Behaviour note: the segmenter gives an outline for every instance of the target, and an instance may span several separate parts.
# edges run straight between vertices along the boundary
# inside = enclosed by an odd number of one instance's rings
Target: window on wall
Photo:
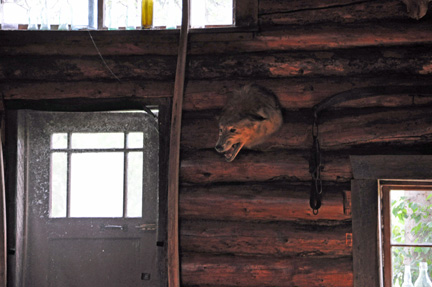
[[[423,260],[428,264],[431,258],[429,253],[432,246],[428,230],[432,224],[430,220],[432,179],[432,155],[370,155],[358,156],[350,156],[353,176],[351,184],[353,247],[353,275],[354,287],[375,286],[402,286],[403,281],[402,273],[405,266],[409,264],[413,283],[417,280],[418,262]],[[431,276],[431,267],[429,263],[429,276]]]
[[[432,192],[432,186],[422,183],[412,184],[406,185],[397,184],[389,185],[385,184],[381,186],[381,200],[382,208],[381,216],[382,228],[381,232],[382,243],[384,283],[384,287],[393,287],[400,286],[407,281],[413,283],[419,278],[419,267],[422,262],[426,263],[429,267],[429,273],[432,268]]]
[[[2,29],[51,30],[57,30],[104,29],[115,30],[122,29],[132,30],[137,29],[159,28],[174,29],[181,25],[182,0],[30,0],[2,0],[1,15]],[[191,27],[196,28],[233,26],[235,22],[233,0],[191,0]]]

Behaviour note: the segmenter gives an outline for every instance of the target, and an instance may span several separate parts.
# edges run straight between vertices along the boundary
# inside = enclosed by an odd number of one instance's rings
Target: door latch
[[[143,231],[155,231],[156,229],[156,224],[154,223],[149,223],[147,224],[142,224],[134,227],[138,229],[139,229]]]

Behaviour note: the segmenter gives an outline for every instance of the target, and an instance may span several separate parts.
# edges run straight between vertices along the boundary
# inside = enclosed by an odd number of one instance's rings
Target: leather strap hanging
[[[189,29],[189,0],[183,0],[182,21],[182,25],[180,31],[180,39],[178,56],[176,72],[172,110],[170,137],[170,142],[168,170],[168,255],[168,287],[180,287],[179,252],[179,234],[178,227],[179,223],[178,216],[179,184],[180,149],[181,122],[184,87],[186,63],[188,35]]]

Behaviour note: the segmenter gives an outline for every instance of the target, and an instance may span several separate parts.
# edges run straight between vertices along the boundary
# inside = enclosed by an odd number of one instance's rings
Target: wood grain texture
[[[376,1],[327,1],[320,3],[317,1],[307,1],[307,3],[301,4],[300,1],[293,1],[289,4],[284,6],[281,1],[273,0],[267,0],[260,4],[260,19],[263,26],[270,25],[298,25],[317,24],[329,22],[334,23],[351,23],[364,21],[389,20],[405,20],[409,19],[406,9],[402,3],[396,0]]]
[[[182,286],[234,286],[257,287],[283,287],[306,286],[316,287],[320,286],[335,287],[341,287],[352,286],[352,266],[350,257],[344,257],[335,259],[331,258],[279,258],[224,256],[185,254],[182,258],[183,262],[182,267]]]
[[[323,197],[323,205],[319,211],[318,215],[314,215],[309,205],[309,194],[311,185],[307,184],[301,185],[281,185],[273,184],[269,183],[257,185],[251,184],[193,187],[182,187],[180,198],[180,213],[182,218],[193,219],[204,219],[238,221],[253,221],[257,222],[262,221],[313,221],[317,224],[328,224],[329,220],[341,221],[350,220],[350,215],[345,215],[343,208],[343,196],[340,187],[326,187]]]
[[[181,222],[181,249],[183,253],[193,252],[219,254],[246,255],[262,255],[280,257],[286,256],[295,257],[322,256],[332,257],[349,256],[353,254],[350,246],[346,245],[346,233],[351,233],[351,223],[342,221],[340,225],[330,226],[304,225],[288,222],[272,222],[268,223],[236,221],[185,220]],[[288,205],[286,209],[291,209]]]

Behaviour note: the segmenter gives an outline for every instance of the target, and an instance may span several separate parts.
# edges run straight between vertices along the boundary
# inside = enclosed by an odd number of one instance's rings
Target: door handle
[[[129,226],[125,225],[117,225],[105,224],[101,224],[100,226],[100,230],[116,230],[127,231],[127,227]]]

